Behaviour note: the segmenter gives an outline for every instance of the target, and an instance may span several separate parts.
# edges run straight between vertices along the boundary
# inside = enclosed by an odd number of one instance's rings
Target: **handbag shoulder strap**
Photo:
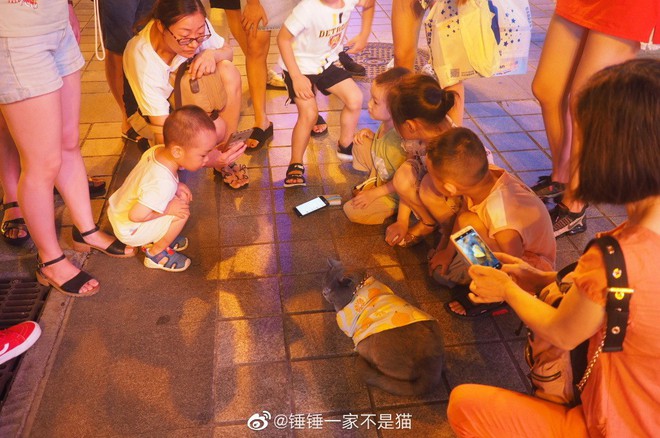
[[[606,307],[607,321],[603,351],[608,352],[622,351],[628,322],[630,301],[634,292],[629,286],[624,256],[618,241],[612,235],[603,235],[589,242],[585,251],[593,244],[597,244],[603,254],[607,279],[607,296]]]
[[[174,100],[174,104],[175,108],[179,108],[182,106],[181,89],[181,81],[191,62],[193,58],[191,58],[181,64],[177,70],[173,86]]]

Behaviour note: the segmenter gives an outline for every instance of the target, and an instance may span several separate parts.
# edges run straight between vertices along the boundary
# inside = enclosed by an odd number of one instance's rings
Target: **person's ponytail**
[[[452,91],[443,90],[437,82],[429,76],[421,74],[404,76],[399,83],[390,90],[388,97],[388,106],[395,125],[401,125],[407,120],[416,119],[428,124],[437,125],[444,121],[448,112],[455,105],[456,94]]]

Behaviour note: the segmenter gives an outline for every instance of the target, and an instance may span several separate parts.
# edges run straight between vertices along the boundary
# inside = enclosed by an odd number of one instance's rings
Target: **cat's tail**
[[[436,388],[441,381],[442,377],[442,360],[437,358],[431,358],[425,359],[425,363],[419,364],[420,378],[411,381],[398,379],[387,375],[375,368],[360,355],[356,359],[355,365],[358,372],[367,384],[378,387],[391,394],[403,396],[420,395],[431,391]]]

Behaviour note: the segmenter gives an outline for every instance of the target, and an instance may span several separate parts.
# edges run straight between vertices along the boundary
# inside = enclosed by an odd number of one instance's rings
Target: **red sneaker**
[[[0,330],[0,365],[18,356],[23,353],[33,345],[41,335],[41,331],[40,326],[36,323],[31,321],[27,321],[8,328],[4,330]]]

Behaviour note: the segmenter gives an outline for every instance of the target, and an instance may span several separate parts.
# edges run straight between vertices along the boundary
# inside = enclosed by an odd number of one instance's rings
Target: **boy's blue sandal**
[[[151,255],[148,249],[145,250],[145,254],[144,265],[148,268],[155,269],[159,269],[172,272],[179,272],[184,271],[191,265],[191,259],[169,247],[155,255]],[[164,259],[166,260],[164,264],[159,263]]]
[[[328,131],[328,127],[326,122],[323,117],[319,114],[317,118],[317,120],[315,124],[315,127],[325,125],[323,129],[319,131],[314,131],[316,130],[312,129],[310,135],[313,137],[319,137],[325,135]]]
[[[286,188],[291,187],[302,186],[306,186],[306,181],[304,175],[304,167],[302,163],[292,163],[287,167],[286,175],[283,186]]]
[[[111,257],[118,258],[127,258],[135,256],[137,252],[135,249],[131,252],[127,254],[125,250],[127,246],[116,238],[108,247],[103,248],[87,243],[83,238],[99,231],[99,227],[97,226],[90,230],[82,233],[74,226],[72,231],[73,243],[73,250],[80,252],[89,252],[93,248]]]
[[[500,313],[497,311],[508,312],[505,308],[508,305],[504,302],[499,302],[483,304],[478,304],[471,301],[469,297],[469,286],[465,285],[458,285],[452,289],[452,299],[444,304],[445,310],[451,315],[458,318],[467,319],[473,319],[483,317],[497,313]],[[465,309],[465,314],[458,313],[451,308],[450,303],[457,302]]]
[[[259,143],[252,147],[248,146],[247,150],[257,150],[268,144],[273,138],[274,131],[273,130],[273,123],[271,122],[268,127],[268,128],[264,130],[258,127],[254,127],[250,136],[247,140],[255,140]]]

